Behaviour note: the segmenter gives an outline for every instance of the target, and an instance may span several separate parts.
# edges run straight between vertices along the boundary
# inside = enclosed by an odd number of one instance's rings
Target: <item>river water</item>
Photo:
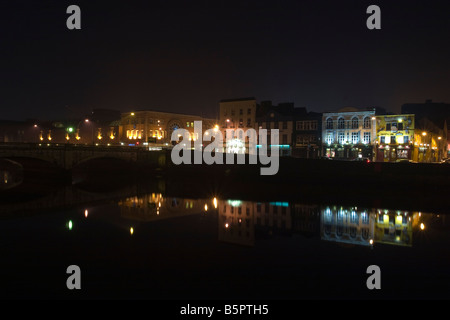
[[[2,197],[0,213],[1,298],[41,298],[196,299],[313,299],[378,298],[401,299],[450,298],[450,216],[444,213],[378,208],[366,208],[339,204],[303,203],[294,201],[255,199],[250,200],[222,198],[219,194],[206,198],[192,198],[166,194],[163,180],[150,185],[130,184],[118,190],[98,191],[72,185],[58,186],[44,191],[30,185],[9,197]],[[70,275],[66,269],[72,265],[79,266],[81,290],[69,290],[66,282]],[[368,266],[379,266],[379,289],[368,289]],[[2,172],[4,193],[9,181],[14,181],[10,173]]]

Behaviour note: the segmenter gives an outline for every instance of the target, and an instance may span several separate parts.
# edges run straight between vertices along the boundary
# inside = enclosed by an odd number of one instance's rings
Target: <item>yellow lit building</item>
[[[137,111],[132,112],[123,113],[121,119],[121,124],[119,128],[119,133],[120,141],[125,144],[132,145],[167,146],[172,145],[171,138],[173,132],[177,129],[185,129],[189,131],[191,142],[200,138],[194,132],[194,121],[202,121],[202,131],[209,129],[213,129],[215,125],[215,120],[198,116],[165,112],[149,111]]]
[[[375,161],[393,162],[401,159],[408,160],[413,160],[413,154],[415,137],[415,116],[412,114],[403,114],[401,115],[382,115],[376,116],[376,129],[375,156]]]

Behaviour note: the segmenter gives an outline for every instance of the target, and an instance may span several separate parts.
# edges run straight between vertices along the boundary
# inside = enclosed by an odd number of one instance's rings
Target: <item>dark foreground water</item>
[[[36,190],[16,199],[2,200],[0,215],[1,298],[52,298],[249,299],[385,298],[400,299],[450,298],[450,216],[440,213],[368,208],[324,204],[298,203],[294,201],[280,201],[225,199],[219,196],[197,199],[170,196],[158,191],[143,191],[140,186],[133,185],[122,190],[108,193],[81,189],[72,186],[60,187],[46,194],[30,197]],[[81,290],[68,290],[66,283],[69,276],[67,267],[76,264],[81,270]],[[366,272],[371,264],[379,267],[381,289],[368,289],[366,282],[371,275]]]

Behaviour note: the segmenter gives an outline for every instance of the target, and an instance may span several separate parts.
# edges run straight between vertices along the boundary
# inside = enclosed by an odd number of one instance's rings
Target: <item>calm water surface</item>
[[[118,194],[105,194],[82,190],[69,186],[45,196],[13,203],[4,200],[0,207],[1,298],[120,298],[185,299],[282,299],[339,298],[450,298],[450,215],[436,213],[318,204],[307,204],[282,201],[244,201],[240,199],[224,199],[219,196],[203,199],[194,199],[167,196],[161,192],[139,192],[139,186],[134,186]],[[366,288],[367,268],[371,265],[378,265],[381,270],[381,290],[371,291]],[[81,270],[81,290],[68,290],[66,267],[77,264]]]

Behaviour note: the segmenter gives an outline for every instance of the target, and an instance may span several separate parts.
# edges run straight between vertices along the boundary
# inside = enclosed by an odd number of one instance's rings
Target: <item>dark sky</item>
[[[446,1],[367,1],[363,0],[305,1],[93,1],[0,1],[0,89],[1,119],[62,118],[82,116],[95,108],[110,108],[124,111],[144,109],[202,114],[206,116],[215,116],[219,100],[253,96],[259,101],[294,102],[297,107],[305,107],[310,111],[329,111],[345,106],[379,106],[398,113],[403,103],[425,101],[450,102],[450,19]],[[67,30],[66,25],[66,7],[75,3],[81,7],[81,30]],[[368,30],[366,9],[371,3],[381,7],[381,30]]]

